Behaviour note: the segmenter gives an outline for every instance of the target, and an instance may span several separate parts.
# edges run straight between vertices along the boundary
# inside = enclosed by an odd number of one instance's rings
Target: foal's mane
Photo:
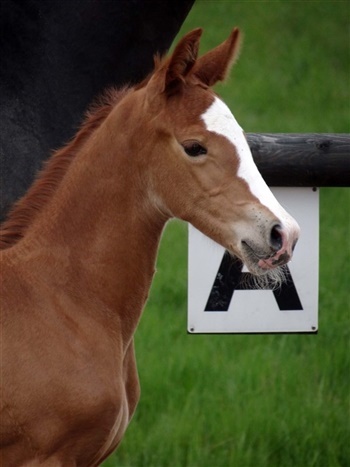
[[[102,123],[107,117],[111,111],[133,88],[127,86],[119,89],[110,89],[95,102],[90,108],[80,129],[70,142],[62,148],[54,153],[44,165],[43,169],[39,173],[34,183],[24,196],[18,201],[14,205],[8,217],[0,227],[0,250],[6,249],[12,246],[20,240],[25,234],[28,227],[37,215],[47,203],[60,184],[66,173],[73,159],[91,135]]]

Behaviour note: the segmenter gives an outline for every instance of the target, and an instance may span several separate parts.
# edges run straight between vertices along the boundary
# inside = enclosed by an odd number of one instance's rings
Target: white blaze
[[[265,205],[272,212],[283,222],[285,226],[295,222],[280,205],[274,196],[259,172],[254,161],[248,144],[242,129],[225,103],[216,96],[215,100],[202,116],[204,122],[208,131],[214,132],[227,138],[235,147],[239,161],[239,165],[237,175],[246,181],[252,194],[257,197],[261,204]]]

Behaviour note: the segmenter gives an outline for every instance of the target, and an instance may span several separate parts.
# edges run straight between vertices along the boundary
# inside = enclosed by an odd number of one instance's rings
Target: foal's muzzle
[[[279,224],[274,224],[271,229],[269,236],[269,241],[271,253],[268,257],[259,259],[258,266],[264,269],[272,269],[285,264],[291,260],[299,235],[299,226],[295,227],[288,230]]]

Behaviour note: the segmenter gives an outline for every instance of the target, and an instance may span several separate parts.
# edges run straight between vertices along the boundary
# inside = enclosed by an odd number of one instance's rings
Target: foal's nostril
[[[270,244],[274,251],[278,251],[282,248],[283,244],[283,238],[281,232],[281,227],[278,223],[272,227],[270,235]]]

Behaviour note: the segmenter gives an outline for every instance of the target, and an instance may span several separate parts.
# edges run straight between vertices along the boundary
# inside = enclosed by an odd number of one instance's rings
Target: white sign
[[[254,290],[247,280],[248,272],[239,261],[234,261],[223,248],[202,234],[192,226],[189,227],[188,290],[188,332],[193,333],[286,333],[301,332],[316,333],[318,328],[318,267],[319,245],[319,192],[309,188],[290,188],[285,187],[271,189],[280,203],[297,221],[301,228],[301,234],[292,260],[288,265],[289,279],[279,290]]]

